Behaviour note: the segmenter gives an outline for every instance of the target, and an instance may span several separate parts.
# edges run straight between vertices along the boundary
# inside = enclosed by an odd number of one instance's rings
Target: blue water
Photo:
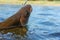
[[[28,25],[28,31],[27,34],[28,36],[24,40],[60,40],[60,6],[42,6],[41,5],[39,6],[39,5],[32,5],[33,10],[31,14],[27,25]],[[0,22],[3,22],[6,19],[15,14],[21,7],[20,5],[2,5],[2,4],[0,5]],[[7,34],[9,34],[9,33],[3,35],[4,38],[4,35],[5,35],[6,38],[6,40],[15,40],[15,37],[10,37],[10,36],[8,37]],[[2,34],[0,36],[2,36]],[[12,33],[10,34],[11,35]],[[1,37],[0,37],[1,38]],[[9,39],[8,39],[9,38]],[[21,40],[21,39],[20,39]]]

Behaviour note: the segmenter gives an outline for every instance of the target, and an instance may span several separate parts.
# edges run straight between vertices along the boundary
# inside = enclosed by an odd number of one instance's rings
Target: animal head
[[[23,9],[22,7],[23,11],[22,9],[23,12],[21,13],[20,22],[22,26],[25,26],[27,23],[30,15],[32,11],[32,9],[31,5],[26,5]]]

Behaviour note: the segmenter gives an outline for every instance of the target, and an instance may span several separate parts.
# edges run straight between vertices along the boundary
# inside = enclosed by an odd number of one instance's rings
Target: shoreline
[[[59,1],[55,2],[57,1],[27,1],[26,5],[27,4],[36,5],[40,5],[45,6],[43,5],[48,6],[60,6],[60,2]],[[25,1],[0,1],[0,4],[7,4],[16,5],[20,5],[25,3]]]

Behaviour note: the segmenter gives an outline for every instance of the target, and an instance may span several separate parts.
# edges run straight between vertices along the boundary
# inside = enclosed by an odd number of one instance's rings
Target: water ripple
[[[48,16],[52,16],[52,14],[37,14],[39,15]]]
[[[56,24],[52,22],[48,21],[43,22],[37,23],[40,24],[48,26],[56,26]]]

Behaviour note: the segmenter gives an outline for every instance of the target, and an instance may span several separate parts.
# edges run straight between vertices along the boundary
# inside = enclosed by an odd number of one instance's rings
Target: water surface
[[[7,34],[4,34],[2,35],[2,34],[0,34],[0,39],[4,39],[5,38],[6,40],[17,40],[17,39],[22,40],[23,39],[23,40],[60,40],[60,7],[59,6],[42,6],[40,5],[39,7],[38,5],[32,5],[33,10],[30,16],[27,26],[28,25],[28,32],[27,32],[27,36],[25,36],[26,37],[21,39],[21,37],[17,35],[10,36],[13,34],[12,32],[9,32]],[[0,22],[4,21],[5,20],[16,13],[21,8],[21,5],[7,5],[5,4],[5,5],[2,5],[2,4],[0,5]],[[10,35],[9,37],[8,35]],[[16,38],[17,36],[18,38]],[[2,37],[2,36],[4,36]],[[3,38],[3,37],[5,37]]]

